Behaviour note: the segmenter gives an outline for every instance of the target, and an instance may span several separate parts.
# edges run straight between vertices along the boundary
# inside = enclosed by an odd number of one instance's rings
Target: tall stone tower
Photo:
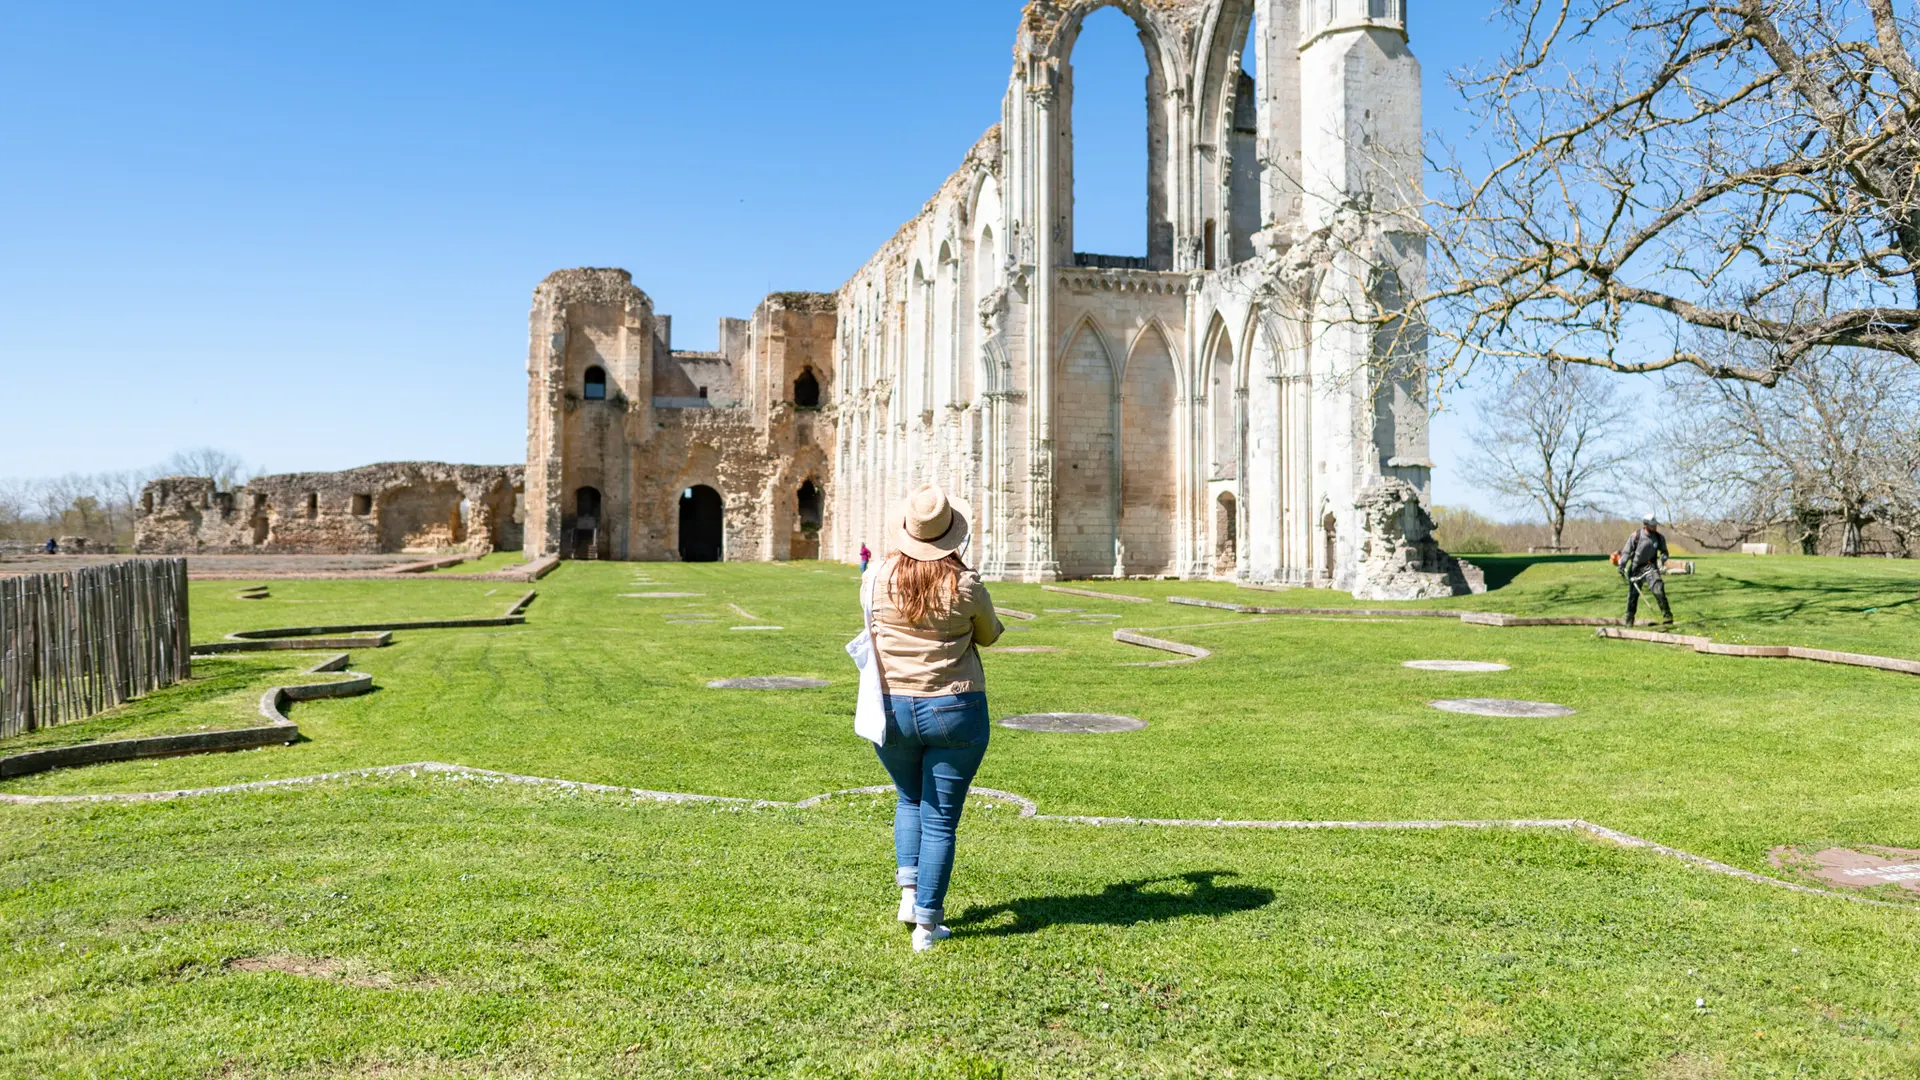
[[[1307,312],[1321,401],[1317,413],[1330,442],[1324,498],[1333,517],[1334,557],[1336,585],[1351,587],[1367,538],[1361,494],[1379,481],[1396,478],[1409,484],[1423,502],[1431,500],[1428,411],[1420,370],[1427,345],[1418,318],[1382,324],[1377,315],[1404,309],[1406,300],[1426,291],[1425,246],[1417,225],[1423,199],[1423,122],[1420,66],[1407,45],[1404,0],[1308,0],[1301,7],[1298,55],[1300,96],[1298,244],[1325,252],[1323,271]]]
[[[623,269],[577,269],[554,272],[535,290],[530,318],[526,545],[531,555],[557,554],[572,559],[735,561],[816,558],[828,510],[833,422],[822,406],[833,391],[834,304],[830,295],[781,292],[765,299],[750,319],[722,319],[715,352],[677,351],[672,346],[672,324]]]
[[[528,446],[526,501],[526,543],[530,558],[553,553],[573,557],[625,559],[632,555],[632,492],[628,432],[650,428],[656,323],[652,302],[623,269],[579,269],[555,272],[536,289],[530,319]]]

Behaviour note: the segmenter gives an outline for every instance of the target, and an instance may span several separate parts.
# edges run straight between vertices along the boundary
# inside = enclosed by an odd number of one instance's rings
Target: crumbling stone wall
[[[374,554],[408,551],[464,550],[475,555],[523,547],[523,531],[518,509],[524,485],[524,470],[518,466],[479,466],[432,463],[388,463],[339,472],[274,475],[257,478],[243,487],[223,492],[211,478],[173,477],[154,480],[145,486],[136,512],[135,551],[142,554]]]
[[[806,374],[826,402],[832,394],[837,311],[832,295],[781,292],[765,299],[749,320],[722,319],[718,352],[674,351],[670,322],[622,269],[578,269],[554,273],[536,290],[531,318],[529,369],[529,549],[535,555],[628,560],[675,560],[683,555],[683,495],[709,488],[725,507],[712,545],[727,560],[783,560],[817,555],[817,538],[803,531],[797,514],[799,488],[810,481],[821,493],[830,490],[831,412],[795,402],[795,388]],[[589,398],[585,378],[596,367],[610,374],[605,398]]]

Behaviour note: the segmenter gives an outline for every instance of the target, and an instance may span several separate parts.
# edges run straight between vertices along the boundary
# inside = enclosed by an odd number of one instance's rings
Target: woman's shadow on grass
[[[1033,933],[1054,925],[1131,925],[1195,915],[1216,917],[1266,906],[1275,900],[1274,891],[1262,887],[1216,883],[1217,879],[1237,877],[1233,871],[1209,870],[1124,881],[1106,886],[1101,892],[1033,897],[990,906],[971,908],[949,923],[957,931],[988,937]],[[1152,886],[1184,884],[1184,888],[1151,888]]]

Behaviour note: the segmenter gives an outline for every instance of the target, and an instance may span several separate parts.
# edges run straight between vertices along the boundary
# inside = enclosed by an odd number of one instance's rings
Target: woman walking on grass
[[[961,556],[970,534],[967,516],[935,485],[921,486],[903,506],[894,553],[881,561],[863,580],[863,595],[884,694],[885,730],[876,752],[897,788],[895,831],[900,922],[914,924],[912,947],[921,952],[950,935],[941,920],[955,855],[955,838],[967,793],[987,749],[990,730],[983,669],[977,646],[994,644],[1004,629],[977,574],[965,566]]]

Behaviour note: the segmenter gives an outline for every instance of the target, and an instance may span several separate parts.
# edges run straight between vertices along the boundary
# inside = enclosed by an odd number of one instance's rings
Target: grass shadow
[[[1604,555],[1575,555],[1571,554],[1531,555],[1486,554],[1461,556],[1482,570],[1489,593],[1508,585],[1529,569],[1542,565],[1605,562],[1608,557]]]
[[[1263,887],[1218,884],[1216,879],[1236,877],[1233,871],[1209,870],[1124,881],[1106,886],[1100,893],[1039,896],[969,909],[949,924],[957,932],[989,936],[1028,934],[1056,925],[1100,925],[1127,926],[1197,915],[1216,917],[1264,907],[1276,899],[1273,891]]]

